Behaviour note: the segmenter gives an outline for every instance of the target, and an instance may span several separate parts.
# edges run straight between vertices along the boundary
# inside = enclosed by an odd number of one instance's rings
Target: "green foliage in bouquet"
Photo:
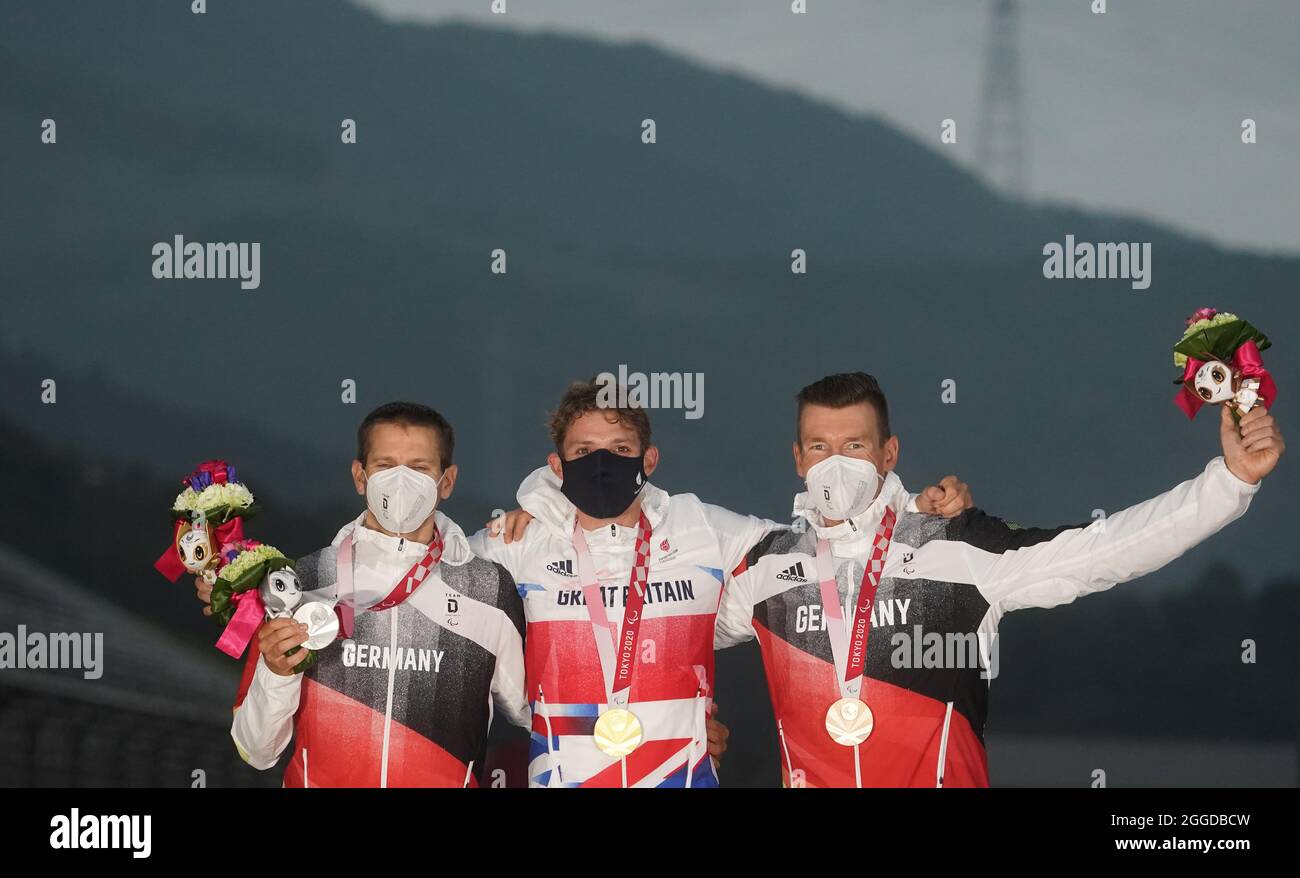
[[[316,663],[318,659],[317,652],[310,650],[306,650],[307,654],[303,660],[293,667],[294,673],[302,673]],[[293,655],[305,649],[304,647],[295,647],[287,651],[286,655]]]
[[[1189,326],[1179,343],[1174,346],[1174,361],[1176,366],[1183,369],[1189,357],[1200,361],[1217,360],[1230,363],[1236,350],[1245,342],[1253,340],[1260,352],[1272,345],[1268,337],[1246,321],[1232,314],[1224,312],[1215,314],[1212,318],[1200,320]],[[1181,384],[1184,380],[1180,377],[1172,383]]]
[[[273,571],[294,566],[294,562],[272,546],[263,544],[251,549],[244,550],[218,573],[211,595],[212,616],[223,624],[228,624],[236,609],[233,599],[235,595],[258,587],[266,576]]]

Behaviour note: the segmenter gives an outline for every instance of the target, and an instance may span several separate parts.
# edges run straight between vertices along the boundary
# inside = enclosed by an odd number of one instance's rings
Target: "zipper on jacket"
[[[946,765],[946,752],[949,735],[953,705],[953,701],[947,701],[944,722],[936,769],[936,788],[942,788],[943,784]]]
[[[302,749],[303,762],[304,788],[309,788],[308,775],[308,754],[307,749],[304,745]]]
[[[778,732],[786,762],[788,781],[788,788],[793,788],[794,779],[793,774],[794,771],[783,729],[782,721],[778,718],[777,722]]]
[[[390,646],[388,658],[388,673],[384,728],[381,759],[381,771],[380,786],[385,789],[388,785],[388,765],[392,716],[392,705],[396,667],[393,658],[396,652],[397,638],[397,616],[390,614]]]

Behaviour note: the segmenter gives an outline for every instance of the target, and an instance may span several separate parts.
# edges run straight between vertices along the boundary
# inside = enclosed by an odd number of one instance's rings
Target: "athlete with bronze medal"
[[[870,736],[874,726],[874,718],[865,698],[865,684],[867,653],[873,607],[896,519],[893,509],[887,507],[877,528],[870,559],[865,567],[851,624],[846,627],[837,588],[829,544],[824,537],[817,542],[817,567],[823,607],[831,642],[834,666],[841,697],[828,708],[825,720],[826,731],[837,744],[854,747],[856,768],[858,764],[858,746]]]
[[[834,563],[828,538],[817,539],[816,562],[822,604],[832,648],[833,665],[840,697],[828,707],[825,719],[826,733],[839,745],[853,748],[856,785],[861,786],[860,746],[874,730],[874,717],[867,703],[865,690],[867,654],[874,605],[897,518],[894,508],[886,504],[874,534],[870,555],[866,560],[852,620],[845,620],[836,581]],[[879,495],[882,477],[871,460],[836,453],[819,460],[805,471],[808,493],[827,527],[845,523],[855,531],[859,529],[852,519],[866,511]]]

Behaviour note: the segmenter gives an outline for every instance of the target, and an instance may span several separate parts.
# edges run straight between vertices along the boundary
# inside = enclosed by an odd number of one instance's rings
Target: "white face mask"
[[[858,515],[872,503],[879,488],[880,475],[870,460],[834,455],[819,462],[808,470],[806,480],[809,497],[826,520],[842,521]]]
[[[406,534],[417,530],[435,509],[438,498],[438,487],[443,477],[435,478],[402,465],[378,471],[367,477],[365,491],[368,508],[382,526],[388,531],[399,534]]]

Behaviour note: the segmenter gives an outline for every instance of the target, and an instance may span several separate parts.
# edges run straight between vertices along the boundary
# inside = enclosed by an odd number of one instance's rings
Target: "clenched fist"
[[[954,475],[950,475],[941,480],[939,485],[925,488],[916,498],[917,510],[923,514],[941,515],[946,518],[951,518],[974,506],[973,500],[968,486]]]
[[[1240,479],[1250,484],[1257,484],[1275,468],[1285,450],[1284,438],[1274,419],[1263,406],[1257,406],[1237,421],[1233,416],[1229,405],[1221,405],[1220,437],[1225,461],[1229,470]]]
[[[308,639],[308,627],[290,617],[270,620],[261,626],[258,633],[258,647],[268,668],[275,673],[282,676],[290,676],[294,674],[293,668],[303,660],[304,656],[300,650],[291,656],[286,654],[288,650],[301,645]]]

